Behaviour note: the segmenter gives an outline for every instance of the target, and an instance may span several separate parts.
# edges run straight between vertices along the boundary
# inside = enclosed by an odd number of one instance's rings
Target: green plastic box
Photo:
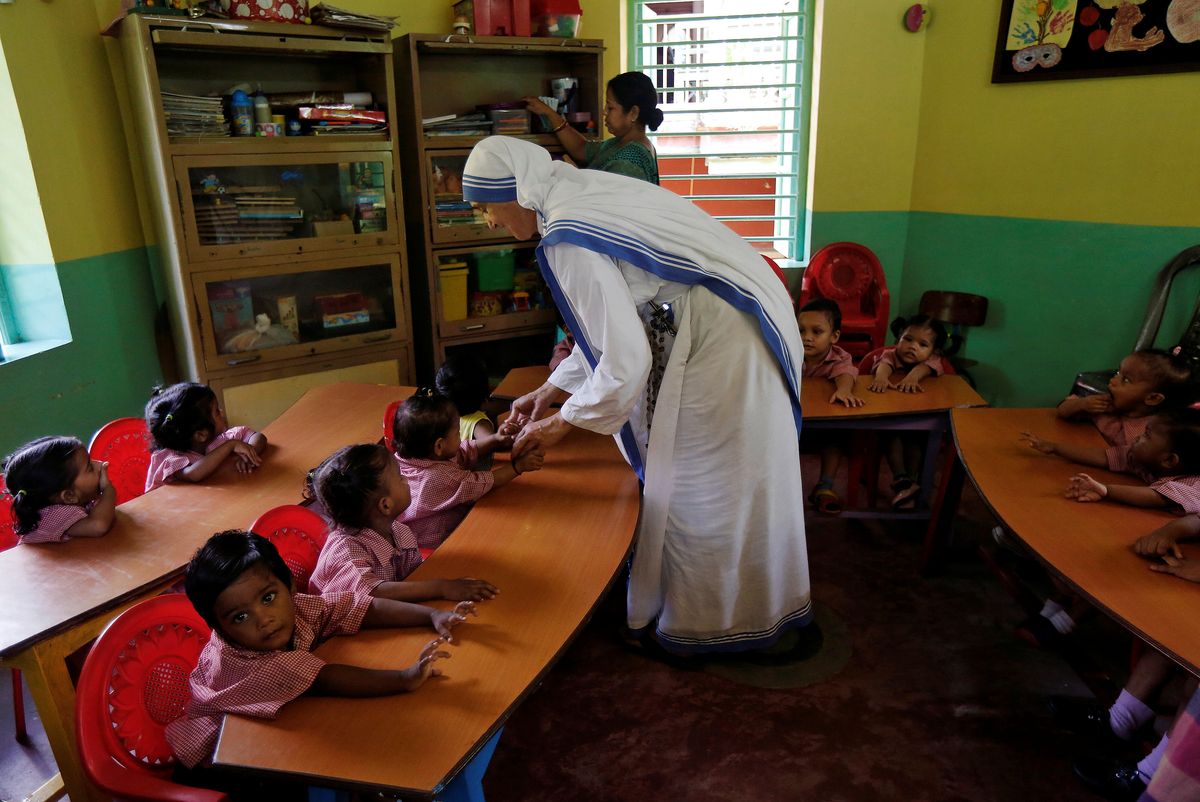
[[[498,251],[475,253],[477,289],[482,292],[503,291],[511,291],[514,286],[515,257],[512,248]]]

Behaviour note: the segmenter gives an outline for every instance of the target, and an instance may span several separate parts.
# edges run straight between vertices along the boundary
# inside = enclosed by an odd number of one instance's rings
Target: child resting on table
[[[116,494],[107,477],[107,463],[91,460],[83,443],[74,437],[46,436],[23,445],[4,460],[3,471],[8,492],[11,496],[14,530],[21,544],[65,541],[72,537],[98,537],[108,532],[115,519]]]
[[[834,391],[827,402],[831,404],[841,403],[848,407],[858,407],[867,403],[853,392],[858,371],[850,354],[835,344],[840,340],[842,315],[838,304],[831,299],[817,298],[804,305],[798,313],[797,319],[804,351],[803,379],[828,379],[834,384]],[[809,499],[820,513],[835,515],[842,511],[842,500],[833,488],[833,483],[839,469],[844,449],[835,433],[819,431],[804,431],[801,438],[803,448],[814,448],[821,453],[820,477]]]
[[[493,598],[497,589],[486,581],[467,578],[413,582],[402,580],[423,561],[415,537],[399,516],[410,504],[409,488],[395,460],[383,445],[362,444],[342,448],[327,459],[313,472],[312,489],[333,523],[310,580],[310,591],[323,595],[345,592],[404,601],[417,601],[433,599],[481,600]]]
[[[415,690],[429,678],[440,673],[431,663],[450,654],[438,646],[452,642],[451,630],[475,610],[471,602],[462,602],[451,612],[403,602],[342,593],[322,597],[292,593],[292,574],[272,543],[251,532],[232,530],[214,534],[189,562],[185,582],[187,597],[213,631],[190,678],[191,697],[184,715],[167,726],[165,734],[175,755],[188,768],[211,759],[224,715],[229,713],[272,719],[284,704],[304,694],[340,696],[380,696]],[[440,636],[423,649],[416,664],[400,670],[386,670],[327,663],[311,653],[321,642],[337,634],[355,634],[360,628],[430,626]]]
[[[871,392],[883,393],[890,389],[911,393],[924,391],[919,382],[926,377],[943,375],[944,369],[941,354],[947,335],[941,322],[926,315],[919,314],[909,318],[897,317],[891,324],[890,328],[897,341],[895,346],[887,347],[872,360],[865,359],[859,367],[859,375],[870,375],[874,378],[868,388]],[[914,505],[921,486],[915,480],[920,473],[924,455],[923,446],[926,441],[920,433],[906,432],[883,437],[884,450],[892,475],[893,508]]]
[[[1083,396],[1070,395],[1057,406],[1058,417],[1066,419],[1091,420],[1110,446],[1125,446],[1131,444],[1140,434],[1150,416],[1158,412],[1186,406],[1196,400],[1196,390],[1190,365],[1177,354],[1159,349],[1143,349],[1126,356],[1121,362],[1117,373],[1108,381],[1108,393]]]
[[[487,471],[472,470],[479,451],[472,442],[461,442],[457,410],[450,399],[423,388],[409,398],[397,409],[393,423],[393,439],[397,450],[396,459],[412,493],[412,502],[401,518],[412,529],[421,548],[435,548],[443,542],[468,513],[473,503],[493,489],[504,486],[520,474],[541,469],[545,452],[537,447]]]
[[[153,442],[145,488],[147,492],[169,482],[202,482],[211,475],[231,456],[235,461],[239,472],[248,474],[260,465],[268,443],[265,436],[245,426],[230,427],[212,389],[206,385],[188,382],[175,384],[165,388],[156,388],[144,411],[147,424]]]
[[[1132,474],[1143,480],[1146,485],[1104,484],[1083,472],[1071,477],[1066,496],[1081,502],[1106,500],[1142,507],[1171,507],[1189,514],[1200,513],[1200,410],[1186,408],[1150,417],[1140,436],[1130,445],[1105,448],[1073,445],[1044,440],[1028,432],[1021,433],[1023,440],[1031,447],[1045,454],[1056,455],[1081,464]]]
[[[492,452],[511,447],[511,438],[497,434],[495,425],[482,408],[489,395],[489,388],[486,368],[480,360],[462,355],[453,355],[445,361],[435,376],[435,386],[438,393],[451,399],[459,416],[459,429],[462,442],[474,441],[479,457],[479,468],[490,468]]]

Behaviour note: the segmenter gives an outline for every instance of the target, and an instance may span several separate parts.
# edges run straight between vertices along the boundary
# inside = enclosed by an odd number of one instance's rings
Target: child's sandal
[[[913,480],[905,477],[898,479],[891,484],[891,489],[894,495],[891,503],[892,507],[897,509],[904,508],[914,508],[916,503],[916,498],[920,491],[920,486]]]
[[[816,487],[810,496],[810,501],[820,514],[829,515],[839,515],[843,510],[843,505],[840,497],[831,487]]]

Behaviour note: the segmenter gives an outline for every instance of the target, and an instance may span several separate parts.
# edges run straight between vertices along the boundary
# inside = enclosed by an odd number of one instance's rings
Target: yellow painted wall
[[[921,211],[1163,226],[1195,226],[1200,219],[1200,196],[1193,188],[1200,171],[1200,150],[1195,144],[1200,125],[1200,73],[1190,73],[992,85],[990,78],[1001,0],[937,4],[926,34],[923,90],[912,209]]]

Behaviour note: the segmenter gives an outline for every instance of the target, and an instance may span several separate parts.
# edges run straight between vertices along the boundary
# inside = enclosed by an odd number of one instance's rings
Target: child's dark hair
[[[312,472],[312,485],[318,499],[334,522],[345,526],[364,527],[367,523],[367,513],[370,501],[380,488],[384,471],[394,459],[384,446],[377,444],[361,444],[344,447],[335,452]]]
[[[78,473],[72,460],[77,450],[84,448],[82,442],[75,437],[47,436],[36,439],[20,447],[5,459],[2,468],[8,493],[12,495],[12,512],[14,520],[14,531],[18,534],[26,534],[37,529],[42,509],[55,503],[55,497],[73,486]]]
[[[435,379],[435,386],[438,393],[452,400],[460,416],[471,414],[480,410],[489,393],[488,379],[485,364],[479,359],[470,355],[457,354],[449,357],[438,370]]]
[[[1198,390],[1190,364],[1180,355],[1165,350],[1152,348],[1136,351],[1134,355],[1140,358],[1155,382],[1155,390],[1163,395],[1163,402],[1159,405],[1159,409],[1168,410],[1188,407],[1198,399]]]
[[[891,322],[890,329],[894,337],[898,341],[905,330],[911,327],[928,329],[934,333],[934,350],[939,353],[946,344],[947,333],[942,322],[927,315],[919,314],[907,318],[898,317]]]
[[[1171,449],[1179,458],[1176,473],[1180,475],[1200,475],[1200,410],[1188,407],[1184,407],[1159,414],[1156,418],[1154,424],[1163,428]]]
[[[842,321],[842,314],[839,306],[836,301],[826,298],[815,298],[804,305],[799,311],[800,313],[809,312],[815,312],[825,314],[829,320],[832,332],[840,332]]]
[[[656,131],[664,119],[664,113],[658,106],[658,92],[652,80],[643,73],[634,71],[620,74],[609,80],[607,88],[626,113],[634,106],[639,107],[639,121],[652,131]]]
[[[263,536],[243,530],[226,530],[215,534],[195,553],[188,565],[185,580],[185,592],[192,605],[211,628],[220,631],[214,608],[218,597],[246,571],[258,564],[263,564],[290,589],[292,582],[292,573],[274,545]]]
[[[194,449],[193,437],[195,433],[207,431],[215,437],[215,423],[211,415],[210,406],[215,397],[214,391],[205,384],[186,382],[163,387],[156,386],[145,408],[145,416],[148,428],[153,440],[153,450],[168,449],[179,451],[190,451]]]
[[[397,409],[393,422],[393,439],[399,456],[414,459],[426,459],[431,457],[437,439],[446,435],[455,422],[458,412],[454,403],[451,399],[428,388],[420,388]]]

